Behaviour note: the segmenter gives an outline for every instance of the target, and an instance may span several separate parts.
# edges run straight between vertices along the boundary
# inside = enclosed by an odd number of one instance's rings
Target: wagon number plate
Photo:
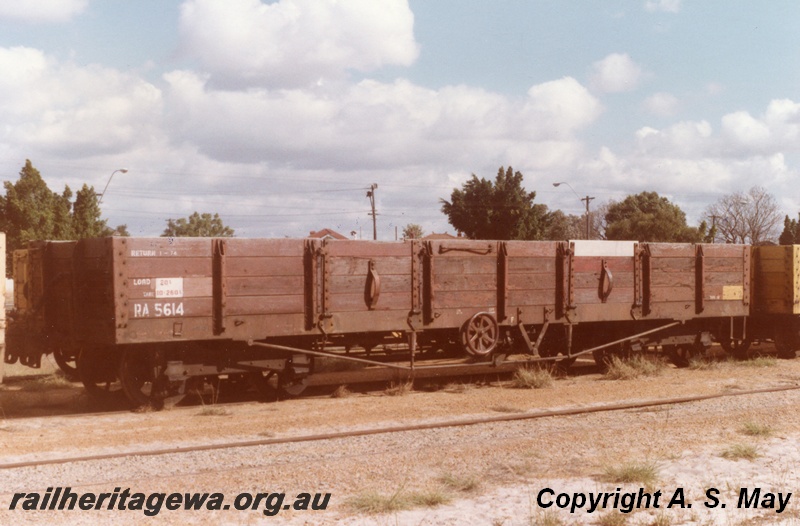
[[[133,318],[158,317],[179,317],[184,315],[184,305],[182,301],[156,301],[158,302],[133,303]],[[173,278],[163,278],[141,279],[134,280],[134,285],[140,285],[154,287],[155,298],[165,300],[176,299],[180,299],[184,297],[184,285],[182,276]]]

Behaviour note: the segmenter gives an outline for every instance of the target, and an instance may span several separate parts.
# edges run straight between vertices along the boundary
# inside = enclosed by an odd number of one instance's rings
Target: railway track
[[[707,400],[800,390],[800,385],[753,389],[731,392],[655,399],[633,402],[626,402],[585,407],[554,410],[543,410],[531,412],[437,421],[417,424],[379,427],[349,431],[241,441],[237,441],[181,447],[146,449],[114,453],[67,457],[0,464],[0,470],[8,470],[33,467],[136,457],[144,457],[261,446],[321,441],[364,436],[477,425],[506,422],[581,415],[586,414],[629,410],[689,403]]]

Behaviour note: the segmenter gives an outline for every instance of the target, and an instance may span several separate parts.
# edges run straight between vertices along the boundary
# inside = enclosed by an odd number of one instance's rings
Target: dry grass
[[[384,392],[387,396],[402,396],[406,395],[410,393],[414,390],[414,386],[412,381],[407,381],[409,382],[399,383],[391,382]]]
[[[481,485],[481,481],[479,476],[475,475],[455,475],[451,473],[444,473],[438,480],[447,488],[460,492],[466,493],[479,491]]]
[[[400,511],[420,507],[432,507],[450,502],[453,498],[441,489],[426,489],[406,492],[402,487],[389,496],[373,491],[368,491],[355,496],[346,501],[346,506],[354,511],[369,514],[376,514]]]
[[[538,513],[530,518],[530,522],[531,526],[562,526],[566,523],[554,512],[550,510],[546,510]]]
[[[621,513],[617,511],[612,511],[606,513],[598,518],[597,523],[600,526],[625,526],[628,521],[628,516]]]
[[[331,394],[331,398],[346,398],[352,395],[352,393],[346,385],[341,385],[336,388],[336,390]]]
[[[463,383],[452,382],[445,385],[443,389],[445,392],[455,394],[463,394],[469,391],[474,388],[474,385]]]
[[[774,428],[770,425],[752,421],[746,421],[740,429],[741,433],[749,436],[762,437],[767,437],[772,436],[774,432]]]
[[[736,365],[742,367],[773,367],[779,364],[777,358],[770,356],[758,356],[753,358],[744,360],[736,360],[732,362]]]
[[[747,460],[752,461],[760,456],[757,447],[752,445],[742,444],[733,444],[720,453],[721,457],[731,460]]]
[[[693,370],[710,370],[719,368],[719,362],[715,360],[700,356],[695,356],[690,359],[688,369]]]
[[[30,392],[40,392],[55,389],[61,389],[72,388],[73,384],[63,376],[63,374],[56,373],[54,374],[41,377],[34,380],[26,380],[20,384],[20,390]]]
[[[640,483],[650,487],[658,479],[658,468],[656,464],[652,462],[627,462],[619,466],[609,466],[605,468],[602,479],[606,481],[616,483]]]
[[[613,356],[609,364],[606,373],[607,378],[613,380],[629,380],[639,378],[643,376],[656,376],[660,374],[666,366],[664,362],[660,360],[651,360],[641,355],[637,355],[631,358],[623,359]]]
[[[226,416],[232,414],[229,410],[224,407],[216,405],[204,405],[198,414],[198,416]]]
[[[539,389],[552,387],[554,382],[554,378],[551,370],[544,368],[521,368],[516,370],[511,382],[511,387],[523,389]]]

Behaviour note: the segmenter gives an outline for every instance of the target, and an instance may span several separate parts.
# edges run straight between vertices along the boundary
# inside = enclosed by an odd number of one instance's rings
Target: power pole
[[[586,239],[589,240],[590,238],[590,201],[596,198],[588,196],[581,198],[581,201],[585,201],[586,205]]]
[[[368,215],[372,215],[373,229],[373,240],[377,240],[377,230],[376,217],[377,215],[375,207],[375,191],[379,185],[373,183],[368,190],[366,195],[370,199],[371,207],[371,211]]]

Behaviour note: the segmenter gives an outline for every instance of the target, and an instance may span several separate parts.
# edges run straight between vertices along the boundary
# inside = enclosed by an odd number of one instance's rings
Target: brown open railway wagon
[[[253,382],[263,390],[275,385],[288,394],[300,393],[314,372],[315,363],[333,358],[356,363],[364,377],[388,371],[391,377],[417,377],[509,369],[540,360],[567,363],[588,352],[601,361],[612,353],[627,353],[649,347],[663,349],[680,366],[716,341],[735,351],[746,345],[751,302],[751,247],[739,245],[660,244],[598,241],[548,242],[458,240],[389,242],[286,239],[133,238],[117,237],[66,242],[37,242],[14,254],[16,310],[9,337],[6,361],[38,366],[43,352],[52,352],[65,371],[76,372],[91,393],[99,393],[116,379],[135,405],[188,389],[186,385],[220,376]]]

